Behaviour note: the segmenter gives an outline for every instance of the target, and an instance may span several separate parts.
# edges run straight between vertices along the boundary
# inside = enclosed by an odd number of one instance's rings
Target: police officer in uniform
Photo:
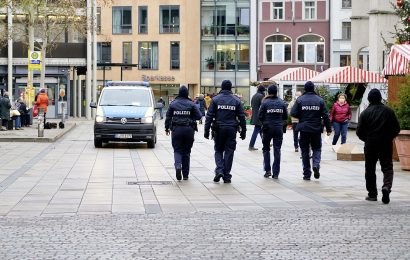
[[[312,156],[312,160],[314,176],[318,180],[320,176],[321,149],[322,145],[321,135],[322,129],[322,118],[325,125],[328,137],[331,133],[331,127],[328,112],[323,99],[314,92],[314,85],[311,81],[307,81],[304,86],[305,92],[302,96],[297,99],[291,111],[291,116],[300,119],[296,129],[300,132],[300,137],[299,144],[301,148],[304,180],[310,180],[312,174],[309,153],[310,146],[313,152]]]
[[[225,183],[231,183],[232,174],[230,174],[232,166],[234,153],[236,146],[236,133],[239,129],[241,139],[244,140],[246,137],[246,124],[243,106],[239,99],[233,95],[231,91],[232,87],[232,83],[228,80],[224,80],[221,86],[222,90],[212,100],[206,116],[204,137],[209,140],[211,125],[212,124],[213,139],[215,143],[214,147],[215,153],[215,161],[216,165],[214,182],[219,182],[222,177]]]
[[[188,180],[190,165],[190,155],[194,140],[194,132],[197,128],[196,121],[201,119],[202,115],[197,107],[188,97],[188,90],[185,86],[181,86],[179,90],[179,94],[171,104],[166,114],[165,127],[166,134],[169,135],[172,131],[172,144],[174,151],[174,155],[176,174],[176,180],[182,180],[181,171],[184,180]]]
[[[264,167],[265,173],[264,177],[269,178],[272,174],[272,178],[277,179],[280,171],[281,149],[283,139],[284,125],[285,127],[284,121],[286,121],[288,116],[287,109],[287,104],[281,99],[277,97],[277,92],[278,90],[276,85],[272,85],[268,87],[268,94],[263,101],[259,110],[259,118],[262,123],[262,137],[263,147]],[[273,149],[274,161],[271,167],[270,158],[270,143],[273,138]]]

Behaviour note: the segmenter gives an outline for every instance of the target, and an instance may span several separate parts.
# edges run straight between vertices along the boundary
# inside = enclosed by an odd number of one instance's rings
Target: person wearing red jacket
[[[342,136],[341,139],[341,144],[342,144],[346,143],[348,126],[351,119],[352,115],[349,104],[346,102],[347,96],[343,93],[342,93],[338,95],[338,99],[333,105],[330,113],[330,117],[329,117],[333,127],[334,131],[334,137],[332,143],[332,145],[336,145],[338,141],[340,135]]]

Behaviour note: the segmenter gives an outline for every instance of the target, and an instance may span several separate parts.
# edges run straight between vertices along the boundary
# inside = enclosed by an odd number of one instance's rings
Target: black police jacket
[[[394,138],[399,134],[400,130],[400,126],[396,116],[393,110],[383,104],[379,103],[380,104],[372,104],[361,113],[356,131],[357,136],[363,141],[367,143],[369,142],[373,142],[381,144],[391,143]]]
[[[178,125],[188,125],[194,123],[202,118],[202,115],[197,107],[190,99],[181,97],[177,97],[170,105],[168,109],[166,114],[165,125],[165,129],[167,132],[171,128]]]
[[[286,121],[288,116],[287,109],[287,104],[281,99],[277,97],[273,96],[268,96],[262,101],[262,105],[259,109],[259,120],[262,122],[263,126],[279,127],[282,129],[285,119]]]
[[[211,124],[214,119],[217,127],[231,126],[232,127],[238,127],[238,119],[240,128],[241,126],[241,131],[245,133],[246,131],[246,126],[245,115],[244,111],[243,106],[239,99],[233,95],[231,91],[225,90],[221,90],[218,95],[213,98],[211,102],[206,115],[205,128],[205,132],[209,132]]]
[[[328,111],[325,105],[324,100],[313,92],[307,92],[296,100],[294,105],[291,111],[291,116],[299,119],[299,122],[297,126],[298,131],[313,133],[322,133],[322,118],[325,125],[327,132],[331,132],[331,128]]]

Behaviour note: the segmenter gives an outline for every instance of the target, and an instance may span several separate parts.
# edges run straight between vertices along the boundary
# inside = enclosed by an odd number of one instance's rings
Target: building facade
[[[200,44],[201,48],[200,65],[201,81],[201,92],[210,94],[217,93],[223,80],[228,79],[232,82],[234,87],[233,91],[246,102],[249,101],[250,67],[251,60],[250,55],[250,40],[251,8],[249,0],[201,0],[201,19],[200,24],[201,32],[200,34],[201,40]]]
[[[257,50],[257,58],[258,80],[266,80],[275,75],[289,68],[296,67],[305,67],[320,72],[329,68],[330,62],[330,33],[329,10],[329,0],[258,0],[258,14],[257,37],[258,41]]]
[[[179,86],[186,85],[190,92],[190,96],[194,97],[199,93],[200,79],[199,59],[200,55],[200,6],[199,1],[185,0],[160,0],[156,1],[148,0],[113,0],[111,5],[98,8],[97,15],[97,30],[98,34],[97,55],[97,61],[99,68],[97,77],[99,91],[103,86],[104,82],[111,80],[148,81],[153,89],[156,98],[163,97],[167,104],[175,98],[178,93]],[[130,64],[130,66],[115,66],[115,64]],[[111,66],[101,66],[107,63]]]
[[[394,25],[397,24],[399,18],[394,14],[394,11],[390,1],[378,0],[367,1],[359,0],[352,0],[351,33],[351,62],[353,67],[359,67],[365,64],[363,68],[368,68],[369,71],[378,72],[382,71],[389,48],[395,41],[392,32],[394,32]],[[362,54],[368,54],[368,58]],[[364,56],[366,61],[362,62]]]

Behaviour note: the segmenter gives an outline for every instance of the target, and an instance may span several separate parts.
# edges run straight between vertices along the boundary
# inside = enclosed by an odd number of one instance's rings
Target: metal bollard
[[[38,137],[44,137],[44,112],[43,108],[38,108],[39,112],[38,113]]]

